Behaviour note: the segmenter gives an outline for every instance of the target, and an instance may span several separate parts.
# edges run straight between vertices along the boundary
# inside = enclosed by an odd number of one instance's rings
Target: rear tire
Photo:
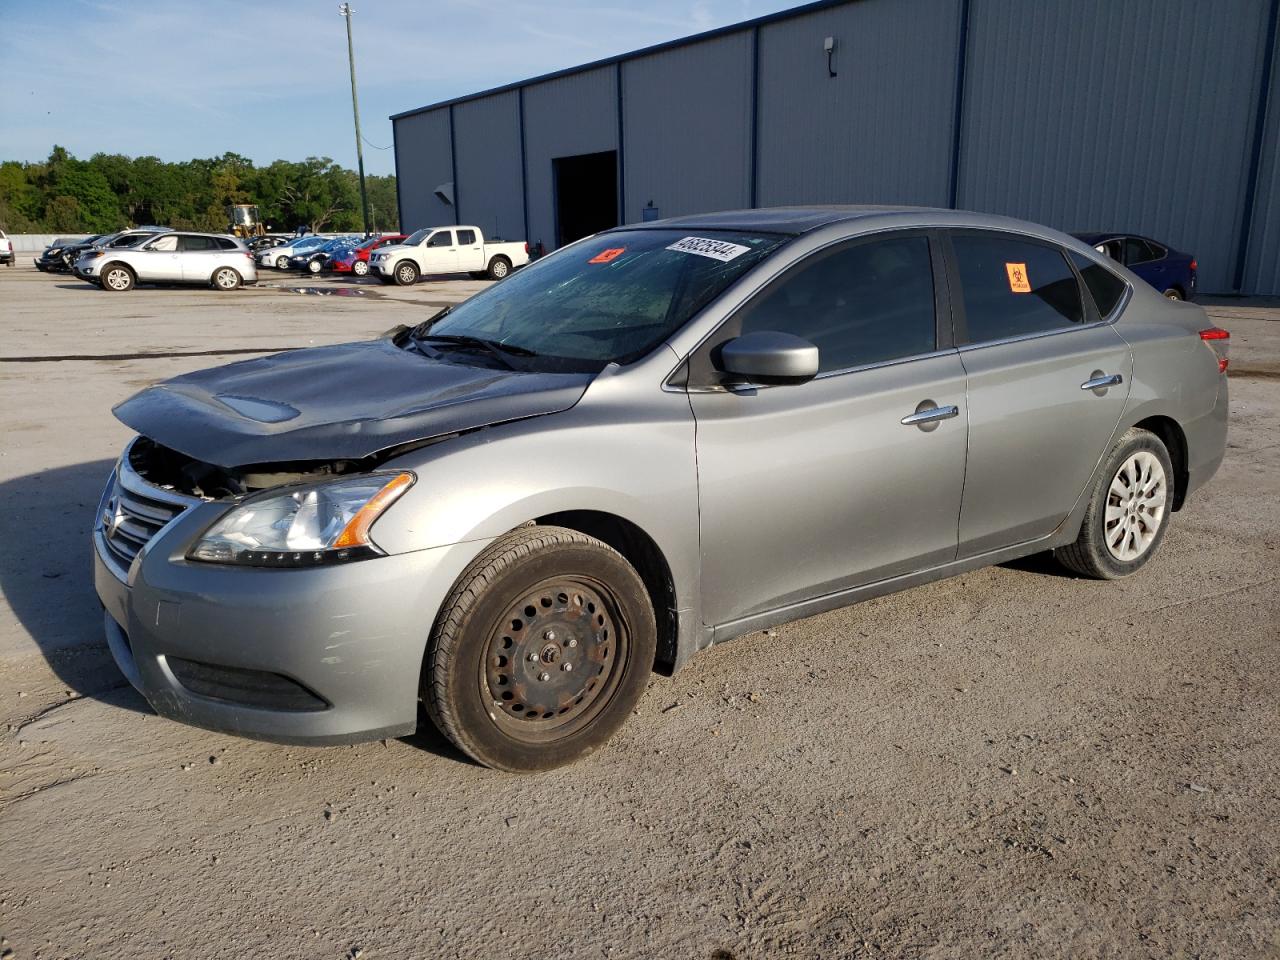
[[[367,261],[356,260],[352,265],[352,272],[357,276],[366,276],[369,272],[369,267]]]
[[[1185,299],[1185,298],[1181,290],[1175,287],[1171,287],[1163,291],[1163,296],[1170,300],[1181,301]]]
[[[405,260],[396,264],[393,274],[395,283],[404,286],[416,284],[419,280],[420,274],[419,270],[416,264],[409,260]]]
[[[495,281],[503,279],[509,275],[512,268],[512,264],[506,257],[500,256],[495,256],[490,262],[488,267],[487,274],[488,278]]]
[[[135,286],[136,278],[131,269],[123,264],[113,263],[103,268],[100,272],[100,284],[103,289],[113,292],[125,292],[130,290]]]
[[[233,291],[242,285],[242,277],[236,270],[230,267],[222,267],[215,271],[211,279],[211,283],[215,289],[226,291]]]
[[[1099,579],[1117,579],[1134,573],[1152,558],[1164,539],[1173,503],[1173,468],[1167,448],[1155,434],[1132,427],[1115,444],[1095,482],[1077,541],[1054,551],[1055,557],[1064,567],[1084,576]]]
[[[602,542],[570,529],[547,526],[521,528],[494,541],[465,571],[442,606],[423,661],[422,696],[433,722],[453,743],[481,764],[506,771],[544,771],[576,760],[604,744],[623,723],[644,691],[657,646],[653,608],[641,578],[622,556]]]

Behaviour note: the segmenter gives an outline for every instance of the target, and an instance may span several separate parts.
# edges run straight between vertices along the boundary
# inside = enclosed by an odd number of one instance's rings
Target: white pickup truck
[[[514,269],[529,262],[528,245],[524,242],[487,242],[478,227],[460,225],[423,228],[413,233],[401,243],[384,247],[371,255],[370,264],[374,273],[385,283],[408,285],[416,283],[422,275],[467,273],[476,278],[504,279]]]
[[[3,230],[0,230],[0,263],[5,263],[11,267],[15,264],[16,255],[12,243]]]

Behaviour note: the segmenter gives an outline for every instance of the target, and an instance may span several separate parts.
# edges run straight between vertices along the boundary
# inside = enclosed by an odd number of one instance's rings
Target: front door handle
[[[901,425],[926,427],[939,421],[956,417],[959,412],[958,407],[953,405],[933,406],[919,408],[913,413],[904,417],[900,421]]]
[[[1123,383],[1123,377],[1121,374],[1109,375],[1101,375],[1100,374],[1092,377],[1080,385],[1080,389],[1085,391],[1103,389],[1113,386],[1119,385]]]

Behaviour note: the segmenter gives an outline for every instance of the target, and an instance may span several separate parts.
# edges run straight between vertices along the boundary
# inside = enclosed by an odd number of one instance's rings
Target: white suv
[[[124,292],[139,282],[208,284],[219,290],[233,290],[244,284],[257,283],[257,273],[252,254],[241,240],[223,235],[173,232],[142,239],[131,247],[87,251],[76,263],[76,274],[108,291]]]

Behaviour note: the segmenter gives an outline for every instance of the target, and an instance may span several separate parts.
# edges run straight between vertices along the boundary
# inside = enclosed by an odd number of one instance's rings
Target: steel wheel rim
[[[1141,450],[1125,459],[1114,476],[1109,487],[1104,522],[1104,532],[1107,549],[1114,558],[1122,562],[1132,562],[1140,558],[1151,548],[1161,528],[1166,512],[1168,487],[1165,471],[1159,459],[1149,451]]]
[[[591,723],[606,707],[620,683],[629,650],[629,635],[610,590],[598,581],[579,577],[555,577],[539,583],[509,604],[491,632],[479,670],[479,684],[491,718],[506,735],[525,743],[542,743],[567,737]]]
[[[276,259],[276,264],[277,268],[282,269],[287,268],[288,264],[288,260],[285,256],[281,256]]]
[[[122,268],[115,268],[107,272],[106,281],[111,288],[115,290],[122,290],[127,288],[129,281],[127,273]]]
[[[232,289],[236,284],[236,280],[234,275],[229,269],[223,269],[216,274],[215,281],[218,286],[224,289]]]

